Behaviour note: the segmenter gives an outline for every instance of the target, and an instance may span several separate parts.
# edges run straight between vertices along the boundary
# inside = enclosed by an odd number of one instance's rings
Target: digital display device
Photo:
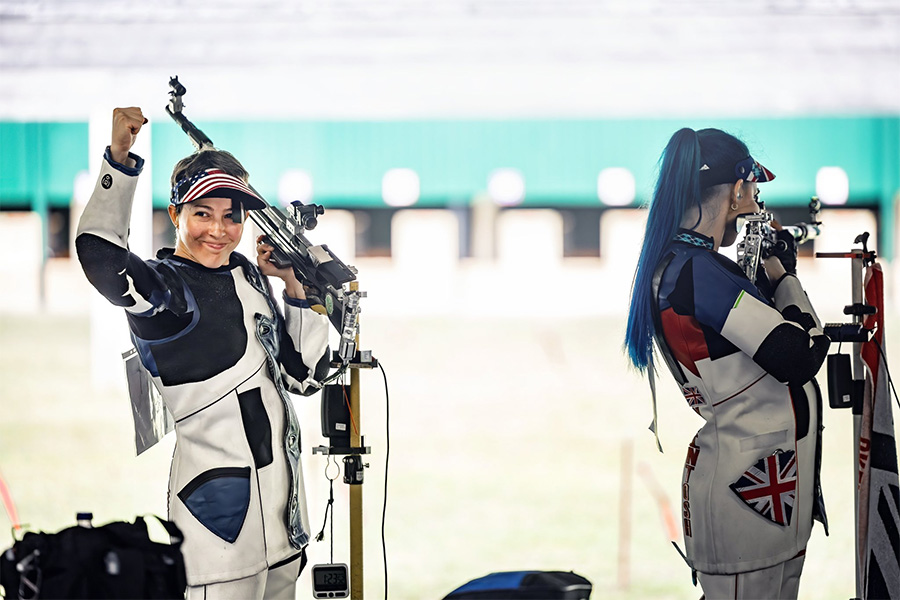
[[[319,565],[314,565],[312,569],[313,592],[315,598],[345,598],[349,596],[349,576],[347,564],[321,564]]]

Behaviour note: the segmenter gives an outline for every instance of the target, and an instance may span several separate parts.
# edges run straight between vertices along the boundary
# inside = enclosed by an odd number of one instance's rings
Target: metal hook
[[[334,481],[340,474],[340,466],[338,465],[334,455],[330,455],[326,461],[325,471],[325,475],[326,479],[330,481]],[[329,467],[333,464],[338,473],[333,477],[329,477]]]

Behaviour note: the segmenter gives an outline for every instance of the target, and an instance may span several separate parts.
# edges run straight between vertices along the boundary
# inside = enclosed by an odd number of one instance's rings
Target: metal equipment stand
[[[843,314],[851,316],[851,323],[825,323],[825,332],[834,343],[852,342],[850,358],[850,377],[841,376],[841,371],[846,371],[846,364],[841,364],[837,358],[847,355],[830,355],[828,363],[829,401],[831,408],[851,408],[853,420],[853,445],[854,467],[852,484],[854,492],[854,558],[856,581],[856,600],[863,597],[859,541],[859,496],[858,473],[862,410],[866,374],[862,354],[862,344],[871,340],[873,331],[862,326],[865,316],[875,312],[876,308],[865,304],[863,275],[866,267],[875,262],[876,253],[867,249],[869,232],[857,236],[853,243],[862,244],[862,249],[855,249],[847,252],[825,253],[816,253],[816,258],[851,258],[851,304],[844,307]]]
[[[313,454],[334,455],[342,455],[344,466],[344,483],[349,484],[350,564],[350,596],[352,600],[362,600],[364,595],[363,523],[363,493],[364,469],[370,465],[363,462],[362,456],[371,453],[371,447],[365,445],[364,437],[361,433],[360,369],[370,369],[378,367],[378,361],[372,355],[371,351],[358,351],[348,366],[350,370],[350,391],[349,396],[350,414],[355,426],[350,427],[350,447],[320,446],[313,448]],[[351,293],[359,291],[358,281],[354,281],[349,284]],[[359,336],[357,332],[355,343],[359,349]]]

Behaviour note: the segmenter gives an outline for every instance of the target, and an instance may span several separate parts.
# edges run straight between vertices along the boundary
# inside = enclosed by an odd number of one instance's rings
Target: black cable
[[[873,336],[872,339],[878,349],[883,361],[885,371],[890,388],[894,394],[895,399],[900,409],[900,396],[899,398],[891,376],[889,371],[887,358],[885,353],[881,345],[878,341],[876,337]]]
[[[348,366],[347,364],[343,364],[339,369],[317,384],[322,388],[339,377],[343,376]]]
[[[384,599],[388,599],[388,571],[386,547],[386,516],[388,493],[388,476],[390,452],[389,396],[389,389],[386,374],[380,361],[378,366],[382,373],[385,389],[385,410],[386,452],[385,459],[384,492],[381,530],[384,573]],[[330,483],[330,491],[328,504],[326,505],[325,516],[322,529],[316,537],[317,541],[323,541],[325,528],[329,522],[329,509],[331,512],[331,560],[333,564],[333,526],[334,522],[333,513],[334,498],[333,493],[333,479],[328,477],[327,472],[328,464],[326,464],[326,477]]]
[[[334,565],[334,538],[333,529],[334,525],[333,508],[333,480],[330,480],[330,494],[332,505],[330,525],[330,563]]]
[[[330,563],[334,563],[333,553],[334,545],[333,527],[334,525],[333,509],[334,501],[333,486],[334,478],[330,478],[327,476],[327,472],[329,464],[326,461],[326,477],[329,481],[330,486],[329,499],[325,511],[325,515],[322,528],[315,538],[317,542],[321,542],[324,538],[325,527],[329,524],[329,511],[330,513]]]
[[[388,383],[384,369],[379,360],[378,366],[382,373],[385,387],[385,396],[386,400],[385,405],[386,454],[385,459],[384,492],[381,532],[382,536],[382,544],[384,568],[384,598],[387,600],[388,596],[388,570],[386,548],[385,528],[386,518],[386,512],[388,493],[388,473],[390,450],[389,401]]]

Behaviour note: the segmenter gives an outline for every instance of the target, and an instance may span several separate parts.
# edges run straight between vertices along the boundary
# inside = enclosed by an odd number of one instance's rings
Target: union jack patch
[[[797,478],[796,451],[787,451],[778,451],[772,455],[761,459],[752,466],[735,482],[729,486],[747,505],[766,518],[780,525],[790,525],[796,493]]]
[[[683,394],[690,407],[695,410],[699,410],[699,407],[706,404],[706,401],[698,388],[694,386],[686,386],[681,389]]]

